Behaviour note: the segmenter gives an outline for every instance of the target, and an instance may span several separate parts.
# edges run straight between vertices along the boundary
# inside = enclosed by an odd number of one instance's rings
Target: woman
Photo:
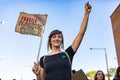
[[[89,17],[89,15],[91,11],[91,5],[88,3],[86,3],[85,6],[85,10],[84,17],[82,23],[80,27],[80,30],[77,35],[72,44],[63,52],[61,51],[61,47],[62,49],[64,44],[63,39],[63,35],[61,31],[57,30],[52,31],[49,36],[48,43],[48,51],[50,48],[50,53],[48,55],[41,57],[40,62],[41,63],[35,62],[33,67],[32,69],[35,75],[36,75],[36,79],[39,80],[71,80],[71,63],[73,59],[73,57],[79,46],[82,40],[86,30]]]
[[[113,80],[120,80],[120,65],[116,70],[116,72]]]
[[[105,80],[105,74],[102,72],[104,71],[98,70],[94,76],[94,80]]]

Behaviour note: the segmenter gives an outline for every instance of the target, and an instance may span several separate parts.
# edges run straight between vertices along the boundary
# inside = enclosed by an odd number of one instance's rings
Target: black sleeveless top
[[[41,67],[44,68],[46,73],[45,80],[71,80],[71,65],[67,56],[63,51],[62,53],[60,53],[48,56],[45,56],[45,58],[41,57],[40,62]],[[70,58],[70,59],[72,63],[73,57],[75,53],[72,48],[71,46],[69,47],[65,50],[68,54]]]

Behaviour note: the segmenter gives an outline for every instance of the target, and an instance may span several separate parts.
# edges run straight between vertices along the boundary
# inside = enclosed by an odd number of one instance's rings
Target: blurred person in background
[[[116,70],[115,76],[114,76],[113,80],[120,80],[120,65]]]
[[[94,78],[94,80],[105,80],[105,73],[104,75],[103,71],[99,70],[95,73]]]

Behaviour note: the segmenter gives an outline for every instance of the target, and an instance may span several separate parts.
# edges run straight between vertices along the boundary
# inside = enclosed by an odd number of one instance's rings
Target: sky
[[[20,80],[31,80],[35,78],[35,76],[32,71],[32,68],[33,64],[36,60],[38,52],[40,40],[40,37],[35,36],[31,35],[26,35],[15,32],[15,28],[20,12],[24,12],[32,14],[48,14],[47,21],[45,26],[45,30],[43,34],[43,38],[41,47],[40,56],[47,55],[47,44],[48,36],[51,31],[55,29],[61,30],[63,32],[64,38],[64,47],[66,48],[71,45],[72,42],[79,31],[80,26],[83,18],[84,12],[84,6],[86,2],[88,2],[92,5],[92,9],[90,15],[87,29],[82,42],[80,46],[73,59],[72,68],[76,70],[76,71],[81,69],[85,72],[87,72],[93,70],[103,70],[105,74],[107,72],[106,65],[105,51],[103,50],[90,50],[90,48],[106,48],[107,57],[108,61],[108,67],[111,68],[111,67],[116,68],[117,66],[116,51],[114,42],[114,38],[112,30],[112,26],[110,17],[119,4],[120,0],[1,0],[0,5],[1,9],[0,14],[0,21],[5,21],[5,24],[0,24],[0,37],[1,35],[0,42],[0,78],[3,80],[11,80],[15,78],[15,79]]]

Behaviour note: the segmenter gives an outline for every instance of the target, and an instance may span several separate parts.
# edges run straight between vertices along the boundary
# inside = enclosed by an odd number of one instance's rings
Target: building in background
[[[118,64],[120,67],[120,3],[117,8],[115,10],[110,17],[111,19],[112,26],[114,38],[116,50],[117,60],[118,60]]]

